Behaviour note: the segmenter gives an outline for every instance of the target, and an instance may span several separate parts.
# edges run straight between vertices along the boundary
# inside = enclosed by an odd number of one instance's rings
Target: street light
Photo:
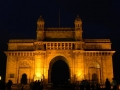
[[[1,81],[1,77],[0,75],[0,79]]]

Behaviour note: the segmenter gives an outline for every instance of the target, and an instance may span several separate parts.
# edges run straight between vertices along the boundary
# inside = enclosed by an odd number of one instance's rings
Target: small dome
[[[41,15],[38,20],[39,21],[45,22],[44,21],[44,20]]]
[[[75,20],[76,21],[81,21],[80,17],[79,16],[78,14],[77,17]]]

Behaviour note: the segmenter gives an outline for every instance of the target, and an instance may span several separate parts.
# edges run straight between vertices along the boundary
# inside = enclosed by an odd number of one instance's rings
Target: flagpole
[[[60,8],[59,10],[59,29],[60,27]]]

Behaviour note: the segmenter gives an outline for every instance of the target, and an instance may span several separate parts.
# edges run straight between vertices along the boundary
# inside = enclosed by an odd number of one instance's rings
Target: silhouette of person
[[[24,85],[22,83],[21,88],[21,90],[25,89],[24,88]]]
[[[105,88],[106,90],[110,90],[111,88],[110,82],[107,77],[105,83]]]
[[[80,84],[80,90],[84,90],[84,80],[82,80]]]
[[[86,81],[85,79],[85,86],[86,90],[90,90],[90,84],[87,79]]]
[[[43,80],[41,78],[40,90],[43,90]]]
[[[94,90],[95,90],[95,86],[96,84],[94,80],[92,80],[91,85],[91,89]]]
[[[41,83],[39,79],[37,82],[37,90],[40,90],[41,86],[40,88]]]
[[[11,90],[12,82],[13,81],[9,80],[6,85],[7,89],[7,90]]]

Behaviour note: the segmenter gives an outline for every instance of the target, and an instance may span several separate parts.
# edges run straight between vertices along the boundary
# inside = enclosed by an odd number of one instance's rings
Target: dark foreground
[[[43,90],[107,90],[103,87],[97,88],[91,89],[93,88],[87,89],[83,88],[85,89],[80,89],[80,87],[75,87],[71,86],[67,87],[50,87],[44,86]],[[12,86],[11,90],[38,90],[36,89],[31,89],[29,85],[24,85],[22,89],[21,85],[12,85]],[[42,89],[37,89],[40,90]],[[119,90],[120,90],[120,89],[116,89]],[[112,88],[111,90],[113,90]]]

